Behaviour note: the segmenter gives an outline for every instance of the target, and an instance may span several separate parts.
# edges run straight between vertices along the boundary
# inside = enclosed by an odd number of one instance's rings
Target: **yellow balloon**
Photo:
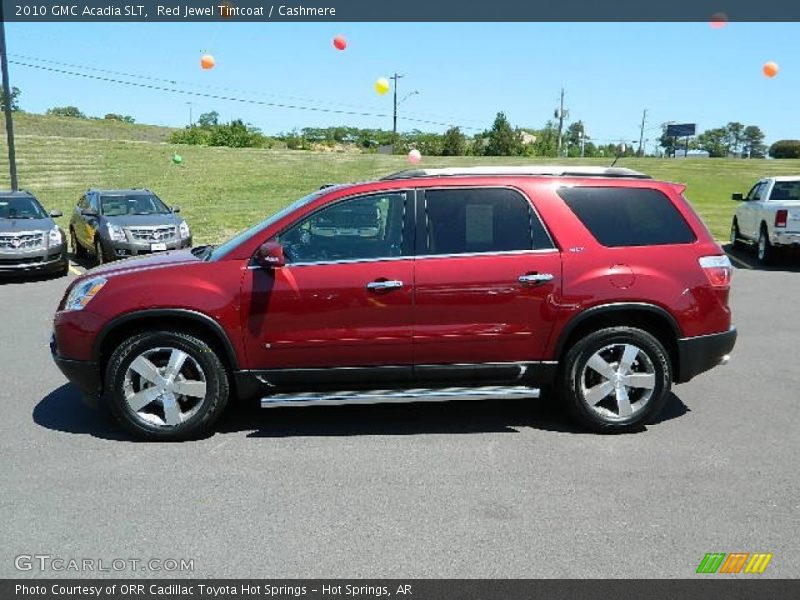
[[[375,83],[374,87],[376,91],[379,95],[384,95],[389,91],[390,87],[389,81],[385,78],[379,78]]]

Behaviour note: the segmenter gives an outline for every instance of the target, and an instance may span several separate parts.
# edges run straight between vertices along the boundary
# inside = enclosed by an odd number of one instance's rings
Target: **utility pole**
[[[585,152],[585,131],[582,126],[582,128],[580,134],[581,156],[581,158],[584,158]]]
[[[2,88],[8,151],[10,181],[11,191],[18,191],[18,185],[15,154],[15,148],[11,104],[12,98],[9,82],[5,30],[5,22],[3,10],[3,2],[0,2],[0,67],[2,70]]]
[[[397,133],[397,108],[398,104],[397,99],[397,88],[398,80],[405,76],[401,74],[395,73],[389,78],[394,81],[393,90],[393,134],[392,139],[395,140]]]
[[[562,144],[563,126],[564,120],[565,120],[567,111],[565,111],[564,106],[564,100],[565,92],[563,88],[561,88],[560,95],[560,103],[559,107],[555,112],[555,117],[559,120],[558,129],[558,138],[557,153],[560,157],[561,153]]]
[[[647,109],[644,109],[641,123],[639,143],[638,151],[637,153],[639,157],[644,155],[643,151],[644,133],[645,126],[647,113]]]

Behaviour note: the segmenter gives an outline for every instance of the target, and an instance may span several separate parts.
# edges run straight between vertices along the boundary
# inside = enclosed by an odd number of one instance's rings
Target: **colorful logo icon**
[[[741,573],[752,574],[762,574],[773,557],[773,553],[743,553],[706,553],[696,570],[697,574],[737,574]]]

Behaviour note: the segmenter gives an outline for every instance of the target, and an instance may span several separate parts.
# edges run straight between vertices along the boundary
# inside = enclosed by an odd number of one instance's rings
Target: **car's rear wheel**
[[[670,392],[672,377],[669,356],[662,343],[646,331],[629,327],[612,327],[593,332],[575,343],[566,355],[560,383],[562,397],[572,413],[582,425],[594,431],[605,433],[625,432],[640,428],[662,410]]]
[[[738,249],[742,247],[741,237],[740,232],[738,227],[738,223],[735,217],[732,222],[730,236],[731,248]]]
[[[229,388],[226,370],[215,351],[203,340],[187,334],[157,331],[136,335],[123,342],[112,355],[106,370],[106,397],[112,413],[128,431],[140,438],[151,440],[177,441],[199,437],[211,429],[227,404]]]
[[[75,257],[80,259],[85,258],[87,254],[86,250],[78,241],[77,236],[73,228],[70,228],[70,240],[73,253]]]
[[[772,263],[774,259],[775,251],[769,240],[768,232],[766,226],[762,225],[759,235],[757,246],[757,256],[758,262],[762,265],[768,265]]]

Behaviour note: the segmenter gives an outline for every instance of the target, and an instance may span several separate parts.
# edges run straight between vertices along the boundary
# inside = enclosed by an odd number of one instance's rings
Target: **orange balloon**
[[[763,73],[766,77],[771,78],[775,77],[779,71],[779,67],[777,63],[771,61],[764,64],[762,68]]]
[[[213,56],[209,54],[204,54],[200,60],[200,64],[201,68],[206,70],[211,69],[215,66],[215,60]]]

